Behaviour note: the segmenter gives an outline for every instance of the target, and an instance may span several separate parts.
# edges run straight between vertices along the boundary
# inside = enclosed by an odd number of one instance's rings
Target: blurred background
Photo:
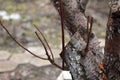
[[[54,53],[57,62],[60,64],[59,54],[61,51],[61,39],[60,20],[59,16],[57,12],[50,1],[51,0],[0,0],[0,18],[6,27],[16,39],[20,42],[27,48],[36,54],[44,57],[45,55],[44,49],[35,35],[34,31],[36,30],[33,25],[34,24],[38,26],[38,27],[43,33],[48,41]],[[31,55],[17,45],[8,35],[3,29],[4,28],[0,27],[0,80],[49,80],[56,80],[61,71],[53,66],[47,61],[40,60]],[[107,19],[109,11],[108,2],[105,0],[90,0],[90,1],[87,6],[86,15],[89,15],[94,17],[94,22],[93,29],[100,40],[104,42],[106,25],[107,23]],[[66,44],[69,40],[69,36],[66,31],[65,36]]]

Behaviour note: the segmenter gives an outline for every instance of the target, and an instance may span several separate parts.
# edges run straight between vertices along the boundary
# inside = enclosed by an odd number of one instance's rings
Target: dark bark
[[[114,0],[111,5],[111,9],[108,21],[106,35],[105,51],[104,65],[105,67],[107,76],[109,80],[120,80],[120,12],[118,8],[120,7],[120,6],[117,1],[120,1],[118,0]]]

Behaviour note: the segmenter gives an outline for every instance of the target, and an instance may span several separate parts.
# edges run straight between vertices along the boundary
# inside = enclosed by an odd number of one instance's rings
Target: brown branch
[[[4,25],[3,25],[1,21],[0,20],[0,24],[5,30],[12,39],[21,47],[34,56],[40,59],[47,60],[51,61],[50,62],[50,63],[62,70],[63,70],[63,68],[54,62],[50,57],[48,53],[47,49],[45,45],[41,39],[38,35],[38,34],[39,33],[35,32],[37,36],[42,43],[45,50],[46,54],[48,58],[48,59],[47,58],[43,58],[37,55],[30,51],[26,48],[18,41],[14,38]]]
[[[45,50],[46,54],[48,58],[49,61],[49,59],[52,60],[49,54],[48,53],[47,48],[44,43],[36,31],[35,33],[36,35],[38,39],[39,39],[43,46]]]
[[[64,55],[65,51],[64,53],[65,42],[64,31],[64,22],[63,9],[62,0],[59,0],[60,8],[60,12],[61,22],[61,26],[62,38],[62,51],[63,51],[61,55],[62,55],[62,60],[63,58],[62,64],[63,70],[65,66],[65,59]]]
[[[50,52],[52,56],[53,61],[54,60],[54,56],[52,51],[45,37],[41,31],[40,31],[36,25],[33,26],[39,31],[39,32],[43,38]]]
[[[0,24],[8,34],[19,46],[34,56],[40,59],[47,60],[49,60],[47,58],[43,58],[35,54],[23,46],[20,42],[15,39],[7,29],[2,23],[0,20]]]
[[[87,43],[85,51],[88,51],[90,39],[90,36],[92,31],[93,21],[93,17],[88,17],[87,27],[88,31],[87,29],[88,33],[87,38]],[[89,30],[89,28],[90,28],[90,29]]]
[[[50,63],[62,70],[63,70],[63,68],[57,64],[56,64],[54,60],[52,60],[50,56],[44,43],[40,37],[39,36],[37,32],[35,32],[36,35],[42,44],[45,50],[47,56]]]

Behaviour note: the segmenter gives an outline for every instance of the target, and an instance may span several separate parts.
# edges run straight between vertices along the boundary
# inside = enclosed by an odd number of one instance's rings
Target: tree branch
[[[42,36],[50,52],[52,56],[53,61],[54,60],[54,56],[52,51],[46,39],[43,34],[38,28],[35,24],[34,26],[39,32]],[[41,40],[40,40],[40,42],[44,42]],[[43,44],[44,44],[45,43],[43,43]],[[45,49],[45,48],[44,47],[44,49]]]
[[[57,64],[56,64],[54,60],[52,59],[51,58],[49,54],[45,45],[41,38],[39,36],[37,32],[35,32],[36,35],[42,44],[44,48],[49,61],[49,62],[58,68],[62,70],[63,70],[63,68]],[[52,53],[51,52],[51,54],[52,54]]]
[[[37,55],[30,51],[26,48],[18,41],[14,38],[4,25],[3,25],[1,21],[0,20],[0,25],[5,29],[3,30],[7,30],[6,31],[11,38],[21,47],[34,56],[40,59],[47,60],[49,60],[47,58],[43,58]]]

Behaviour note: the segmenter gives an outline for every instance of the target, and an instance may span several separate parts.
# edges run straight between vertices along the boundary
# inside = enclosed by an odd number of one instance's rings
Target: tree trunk
[[[118,0],[112,0],[114,1],[110,4],[111,8],[111,9],[108,21],[106,35],[105,51],[104,65],[105,67],[107,76],[109,80],[120,80],[120,13],[119,9],[120,5],[119,3],[120,1]]]
[[[98,39],[97,38],[95,34],[93,33],[92,28],[92,23],[93,19],[89,17],[86,17],[85,12],[85,10],[88,0],[59,0],[61,1],[55,0],[51,0],[58,11],[60,15],[62,15],[64,19],[65,29],[69,32],[71,40],[68,43],[62,53],[61,57],[65,63],[71,74],[73,80],[120,80],[120,0],[110,0],[110,13],[107,26],[106,37],[105,49],[105,53],[103,56],[102,50],[99,45]],[[42,58],[38,56],[31,52],[22,45],[13,37],[12,36],[2,23],[0,21],[1,26],[5,29],[10,36],[15,42],[27,51],[38,58],[46,60],[46,58]],[[61,69],[65,69],[64,68],[64,66],[62,67],[56,64],[55,64],[54,60],[52,60],[48,53],[45,54],[48,56],[48,60],[54,65]],[[42,43],[46,51],[47,52],[46,47],[36,32],[36,34],[39,39]],[[63,12],[63,16],[61,13],[61,8],[62,8]],[[60,4],[62,3],[62,7],[60,7],[61,6]],[[49,46],[48,44],[48,47],[50,50]],[[64,20],[62,19],[61,19],[62,21]],[[64,51],[64,55],[63,53]]]
[[[66,64],[68,67],[72,76],[73,80],[102,80],[101,70],[99,66],[100,62],[102,62],[103,56],[102,51],[98,44],[98,40],[94,33],[92,32],[89,37],[90,37],[89,47],[88,51],[85,50],[86,48],[88,36],[87,27],[87,19],[84,12],[85,12],[85,8],[88,1],[89,0],[62,0],[63,8],[63,13],[64,17],[65,29],[69,32],[71,39],[71,40],[66,46],[65,52],[64,57],[65,55],[65,60]],[[60,12],[59,9],[59,1],[57,0],[51,0],[53,3],[56,9]]]

